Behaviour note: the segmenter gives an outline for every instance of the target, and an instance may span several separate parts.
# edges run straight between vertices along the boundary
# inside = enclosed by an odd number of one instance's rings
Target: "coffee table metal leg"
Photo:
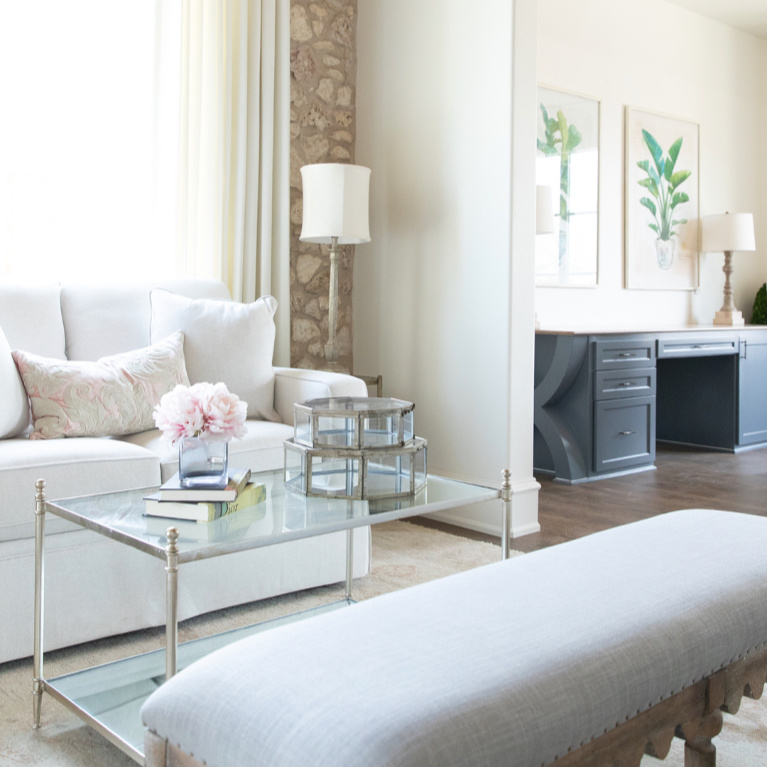
[[[346,530],[346,534],[347,538],[346,543],[346,599],[350,600],[352,597],[353,567],[353,540],[354,528]]]
[[[510,480],[511,474],[509,470],[505,469],[502,473],[503,480],[501,489],[502,511],[502,559],[508,559],[509,555],[510,532],[511,512],[511,484]]]
[[[168,543],[166,551],[166,682],[176,674],[177,666],[178,622],[177,616],[178,604],[178,548],[177,543],[179,535],[178,529],[174,527],[169,527],[166,532]]]
[[[44,534],[45,512],[45,481],[40,479],[36,481],[35,536],[35,581],[34,604],[34,631],[33,726],[36,730],[41,725],[41,705],[44,688],[43,673],[43,610],[44,588]]]

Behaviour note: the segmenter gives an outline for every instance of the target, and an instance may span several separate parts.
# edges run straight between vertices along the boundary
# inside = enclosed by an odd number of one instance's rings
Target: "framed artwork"
[[[699,125],[688,121],[628,107],[626,111],[625,246],[626,288],[641,289],[696,290],[699,286]]]
[[[536,234],[535,269],[537,286],[592,287],[597,285],[598,263],[598,204],[600,103],[595,99],[540,86],[537,91],[538,99],[536,185],[550,191],[554,217],[553,230]]]

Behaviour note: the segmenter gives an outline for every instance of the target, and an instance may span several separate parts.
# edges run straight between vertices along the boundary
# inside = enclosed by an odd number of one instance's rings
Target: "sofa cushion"
[[[135,445],[108,438],[82,438],[78,439],[36,441],[21,439],[0,441],[0,486],[3,490],[2,504],[0,504],[0,540],[34,536],[35,482],[41,478],[46,480],[46,496],[49,500],[77,496],[160,485],[159,462],[156,455]],[[47,527],[49,532],[55,532],[58,524],[51,515]]]
[[[0,330],[0,439],[16,436],[22,433],[29,425],[29,402],[22,381],[13,359],[10,346],[1,328]]]
[[[280,420],[274,408],[274,378],[273,359],[275,336],[274,314],[278,303],[272,296],[265,296],[250,304],[206,299],[191,299],[163,290],[152,290],[151,295],[151,338],[153,342],[177,330],[183,330],[185,337],[184,347],[188,375],[192,384],[200,382],[225,383],[229,390],[248,404],[248,417],[270,420]]]
[[[184,360],[183,332],[178,331],[153,346],[103,358],[97,362],[56,360],[18,351],[12,353],[31,403],[34,428],[31,439],[92,436],[110,436],[140,432],[154,427],[153,410],[163,395],[179,384],[189,385]]]
[[[176,279],[164,281],[144,282],[124,285],[104,284],[64,283],[61,288],[61,313],[66,336],[66,357],[71,360],[97,360],[105,356],[150,346],[150,323],[151,309],[149,295],[152,288],[163,287],[179,294],[194,298],[212,298],[226,300],[230,298],[228,290],[222,282],[215,280]],[[13,348],[26,348],[18,345]]]
[[[60,302],[60,289],[57,283],[37,285],[7,283],[0,285],[0,325],[12,349],[23,349],[29,352],[43,356],[61,359],[65,359],[65,341]]]
[[[293,436],[293,427],[285,424],[252,419],[245,422],[247,433],[242,439],[232,440],[229,444],[229,461],[232,466],[246,467],[255,472],[281,469],[284,465],[284,440]],[[162,481],[165,481],[178,471],[178,447],[173,447],[162,437],[162,433],[157,429],[122,437],[121,440],[143,447],[160,458]]]

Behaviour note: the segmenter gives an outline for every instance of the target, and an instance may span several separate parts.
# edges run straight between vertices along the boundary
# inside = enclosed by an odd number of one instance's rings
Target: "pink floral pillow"
[[[163,395],[179,384],[189,385],[184,358],[184,335],[178,331],[149,347],[103,358],[96,362],[60,360],[42,357],[21,351],[13,351],[12,354],[30,400],[34,429],[30,439],[84,436],[97,437],[131,434],[155,428],[153,411]]]

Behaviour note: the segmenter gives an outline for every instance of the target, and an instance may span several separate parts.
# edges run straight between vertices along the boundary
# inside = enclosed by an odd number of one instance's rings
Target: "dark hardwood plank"
[[[539,496],[539,515],[541,533],[515,538],[511,547],[522,551],[533,551],[595,532],[674,510],[689,508],[714,508],[767,516],[767,447],[736,454],[689,448],[658,443],[656,450],[657,470],[577,485],[556,484],[549,476],[536,476],[541,485]],[[478,540],[499,542],[495,537],[421,518],[417,522]]]

